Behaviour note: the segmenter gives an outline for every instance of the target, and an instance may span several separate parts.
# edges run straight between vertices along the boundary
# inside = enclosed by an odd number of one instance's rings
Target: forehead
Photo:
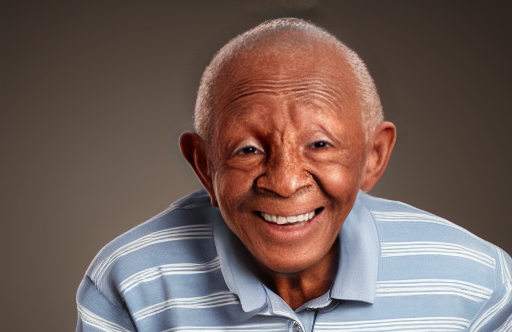
[[[220,69],[216,81],[214,92],[216,118],[219,120],[224,117],[233,115],[234,110],[240,110],[248,99],[255,100],[260,95],[290,95],[302,101],[317,101],[335,108],[347,109],[349,106],[360,105],[360,98],[357,87],[357,81],[346,59],[339,48],[313,36],[300,33],[281,33],[254,41],[249,45],[241,47],[230,57],[226,60]]]

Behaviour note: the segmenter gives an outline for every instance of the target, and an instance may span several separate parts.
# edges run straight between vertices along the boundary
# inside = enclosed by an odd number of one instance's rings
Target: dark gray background
[[[178,151],[177,138],[182,131],[191,129],[194,100],[201,73],[215,51],[235,35],[267,19],[282,16],[304,17],[327,28],[360,54],[374,76],[388,118],[398,126],[398,142],[387,172],[372,194],[400,200],[439,215],[512,252],[510,217],[512,171],[511,150],[511,55],[512,1],[203,1],[106,1],[0,1],[0,13],[1,237],[1,327],[7,331],[74,331],[76,318],[74,299],[76,289],[92,257],[111,239],[167,207],[174,200],[199,188],[199,184]]]

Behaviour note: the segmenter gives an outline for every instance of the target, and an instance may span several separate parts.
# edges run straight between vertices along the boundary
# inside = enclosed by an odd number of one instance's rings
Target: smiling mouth
[[[324,209],[322,207],[306,213],[290,216],[283,216],[265,213],[263,212],[258,212],[261,218],[270,223],[281,225],[293,224],[297,224],[297,223],[310,221],[312,219],[319,213]]]

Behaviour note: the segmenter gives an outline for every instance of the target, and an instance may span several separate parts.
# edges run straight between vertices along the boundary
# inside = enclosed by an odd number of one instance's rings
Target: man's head
[[[370,134],[377,124],[383,121],[383,112],[379,97],[373,81],[365,65],[358,55],[327,31],[309,22],[294,18],[284,18],[267,21],[239,35],[231,40],[217,52],[204,72],[199,86],[194,115],[196,132],[208,143],[213,133],[216,108],[215,104],[216,90],[220,72],[242,52],[248,52],[267,42],[279,42],[293,48],[293,37],[303,36],[302,42],[307,44],[316,41],[337,49],[348,64],[356,77],[356,88],[359,92],[362,103],[361,112],[366,133]],[[272,38],[278,35],[282,36],[288,34],[286,38]]]
[[[286,19],[268,22],[234,39],[217,54],[203,76],[196,107],[196,123],[198,134],[184,133],[180,139],[182,151],[211,197],[213,205],[218,206],[226,223],[242,241],[262,268],[270,272],[283,273],[298,273],[317,267],[321,269],[332,258],[333,246],[340,228],[353,206],[359,189],[370,190],[383,173],[394,143],[395,129],[391,123],[382,121],[382,113],[373,84],[362,62],[354,60],[354,53],[320,29],[303,21]]]

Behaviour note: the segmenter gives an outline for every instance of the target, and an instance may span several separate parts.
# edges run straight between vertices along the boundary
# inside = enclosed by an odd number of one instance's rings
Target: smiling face
[[[238,236],[261,266],[278,273],[297,273],[322,264],[329,258],[339,230],[354,204],[362,179],[366,162],[366,147],[360,111],[361,105],[355,86],[354,76],[342,56],[335,50],[321,43],[308,40],[307,44],[297,43],[295,47],[273,43],[239,55],[219,75],[216,91],[216,125],[209,151],[209,169],[206,187],[218,205],[224,219],[232,231]]]

